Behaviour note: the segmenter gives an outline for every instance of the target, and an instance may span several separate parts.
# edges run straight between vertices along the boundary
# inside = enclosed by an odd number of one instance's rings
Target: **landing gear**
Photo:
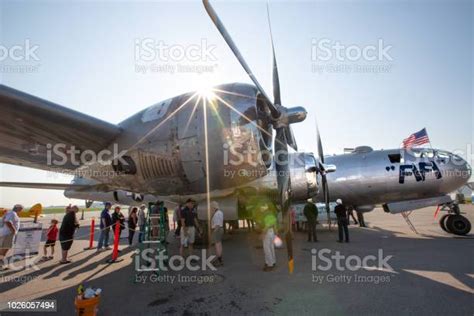
[[[439,222],[441,228],[446,232],[451,233],[457,235],[465,235],[469,233],[471,229],[471,224],[468,219],[460,214],[460,210],[458,205],[454,203],[449,203],[442,207],[447,209],[448,213],[442,216]]]
[[[457,235],[465,235],[469,233],[471,229],[471,224],[467,218],[461,215],[449,215],[446,221],[446,227],[448,230],[450,232]]]
[[[449,232],[446,226],[446,222],[447,218],[451,215],[450,214],[446,214],[442,216],[439,222],[440,227],[446,232],[449,233]]]

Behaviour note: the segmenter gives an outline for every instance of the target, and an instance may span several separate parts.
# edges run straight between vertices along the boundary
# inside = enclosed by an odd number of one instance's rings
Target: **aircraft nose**
[[[467,162],[466,161],[466,166],[468,174],[468,180],[472,175],[472,169],[471,165]]]
[[[468,162],[459,156],[458,155],[454,155],[452,164],[453,162],[456,171],[455,176],[456,177],[458,181],[462,182],[464,184],[468,182],[472,174],[472,168]]]

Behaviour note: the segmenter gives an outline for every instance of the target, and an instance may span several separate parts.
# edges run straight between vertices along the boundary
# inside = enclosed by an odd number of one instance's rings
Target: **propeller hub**
[[[300,106],[296,107],[288,108],[287,111],[288,118],[289,124],[291,124],[301,122],[305,120],[307,116],[307,112],[305,108]]]
[[[287,108],[280,105],[277,105],[280,114],[278,118],[273,118],[273,124],[275,129],[283,127],[287,127],[291,124],[301,122],[305,120],[307,115],[307,112],[304,107],[297,107]]]

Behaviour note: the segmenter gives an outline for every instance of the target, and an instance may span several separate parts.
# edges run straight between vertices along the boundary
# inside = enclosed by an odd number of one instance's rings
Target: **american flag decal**
[[[410,148],[416,146],[422,145],[430,142],[428,135],[426,131],[426,128],[423,128],[423,129],[413,134],[412,134],[407,138],[403,140],[403,148]]]

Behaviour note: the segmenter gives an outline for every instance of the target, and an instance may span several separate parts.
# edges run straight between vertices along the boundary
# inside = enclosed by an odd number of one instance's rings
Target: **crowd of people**
[[[147,238],[153,238],[158,236],[161,228],[164,228],[164,240],[166,244],[170,227],[167,210],[162,201],[158,201],[148,212],[146,205],[130,208],[126,227],[126,219],[121,210],[120,206],[115,206],[111,214],[112,203],[106,202],[103,209],[100,213],[100,232],[96,250],[98,252],[111,249],[109,243],[111,231],[117,234],[119,239],[124,229],[128,229],[128,244],[133,246],[136,230],[138,234],[138,243],[142,243]],[[256,196],[246,199],[245,211],[253,225],[248,227],[258,232],[261,236],[264,255],[264,271],[270,271],[274,269],[276,264],[275,245],[280,230],[277,206],[268,197]],[[74,241],[74,236],[79,226],[77,215],[79,208],[75,206],[68,206],[60,226],[58,219],[52,219],[49,227],[46,231],[46,241],[43,247],[43,260],[53,259],[56,242],[59,238],[61,250],[60,264],[70,263],[68,255]],[[197,235],[202,237],[203,231],[197,215],[197,203],[192,199],[188,199],[185,203],[177,206],[173,212],[174,236],[179,239],[179,252],[182,257],[192,255]],[[23,210],[23,205],[17,204],[2,218],[0,228],[0,264],[2,264],[8,251],[13,245],[14,238],[19,229],[20,222],[18,214]],[[223,238],[225,230],[224,214],[216,201],[211,201],[210,206],[210,237],[215,250],[216,257],[213,264],[217,266],[223,265]],[[341,199],[337,199],[334,211],[337,217],[338,233],[338,242],[350,242],[348,226],[351,215],[356,224],[365,225],[363,217],[358,214],[358,222],[354,217],[352,210],[344,205]],[[318,242],[316,228],[318,221],[318,209],[312,201],[308,200],[304,207],[303,212],[306,219],[306,228],[308,236],[308,242]],[[293,230],[297,228],[295,216],[293,209],[291,218]],[[149,235],[145,238],[147,219],[149,217]],[[159,222],[164,213],[164,223]]]

